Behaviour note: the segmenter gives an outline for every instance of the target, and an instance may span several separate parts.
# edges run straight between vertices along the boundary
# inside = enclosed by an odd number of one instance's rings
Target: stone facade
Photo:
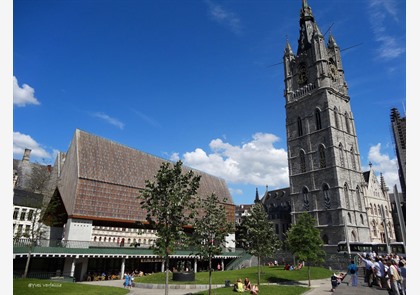
[[[379,241],[383,236],[380,225],[379,215],[375,211],[371,214],[371,204],[390,210],[388,193],[384,190],[373,186],[376,178],[371,172],[366,180],[361,169],[360,156],[354,119],[351,108],[339,47],[331,33],[327,43],[318,27],[311,9],[306,1],[302,1],[302,7],[300,13],[300,35],[296,54],[295,55],[288,40],[283,56],[286,109],[286,124],[290,188],[266,192],[262,200],[280,232],[286,230],[290,224],[295,222],[301,213],[310,212],[315,219],[325,245],[335,245],[340,241]],[[291,218],[290,222],[285,218],[279,218],[289,207]],[[387,219],[387,224],[392,224],[392,220]]]

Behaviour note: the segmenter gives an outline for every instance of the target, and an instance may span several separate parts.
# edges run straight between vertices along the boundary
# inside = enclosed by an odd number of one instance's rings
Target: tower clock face
[[[302,86],[306,84],[308,80],[307,69],[306,70],[306,65],[302,63],[302,64],[299,65],[298,74],[297,79],[299,86]]]

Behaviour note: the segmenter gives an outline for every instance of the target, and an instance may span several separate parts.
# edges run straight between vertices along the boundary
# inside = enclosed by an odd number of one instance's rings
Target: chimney
[[[29,162],[30,157],[31,149],[25,148],[25,149],[22,160],[24,162]]]

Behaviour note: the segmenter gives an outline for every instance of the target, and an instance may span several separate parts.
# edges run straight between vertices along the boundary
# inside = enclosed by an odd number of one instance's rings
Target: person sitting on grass
[[[234,285],[234,291],[237,292],[242,292],[240,293],[244,292],[244,286],[241,279],[239,278],[235,284]]]
[[[251,284],[249,279],[247,278],[245,278],[244,283],[244,289],[247,290],[251,290]]]
[[[259,291],[258,285],[252,285],[250,292],[250,294],[256,295],[260,292]]]

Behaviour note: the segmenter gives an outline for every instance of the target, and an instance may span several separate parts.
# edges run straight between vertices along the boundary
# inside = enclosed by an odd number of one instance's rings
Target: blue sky
[[[288,186],[287,151],[285,124],[285,107],[282,59],[287,37],[296,54],[299,35],[299,13],[302,3],[298,0],[189,0],[72,0],[13,0],[13,158],[21,159],[24,148],[32,149],[31,160],[43,163],[53,163],[57,151],[66,152],[76,128],[168,160],[181,160],[186,165],[225,179],[236,204],[252,204],[257,187],[262,197],[267,185],[269,190]],[[342,57],[358,139],[363,169],[368,170],[370,161],[377,174],[382,173],[389,187],[398,186],[397,165],[390,128],[390,109],[396,106],[402,115],[406,116],[406,1],[395,0],[308,0],[318,25],[327,39],[331,31],[342,51]]]

